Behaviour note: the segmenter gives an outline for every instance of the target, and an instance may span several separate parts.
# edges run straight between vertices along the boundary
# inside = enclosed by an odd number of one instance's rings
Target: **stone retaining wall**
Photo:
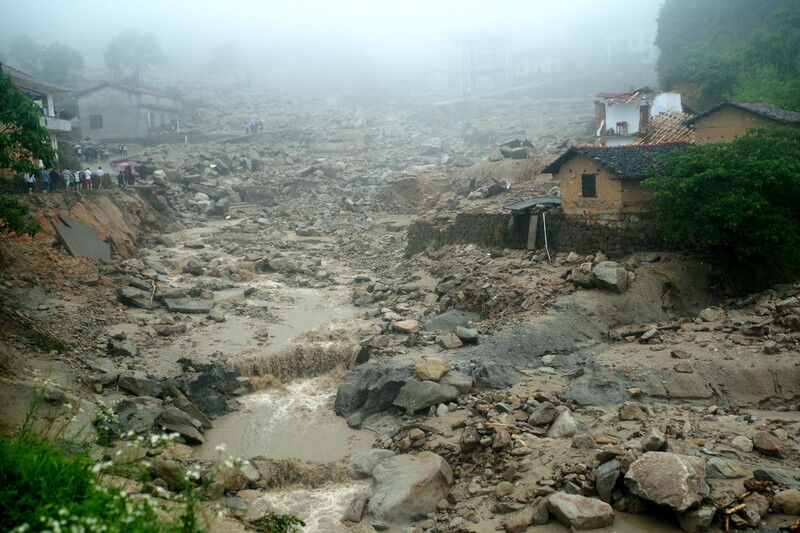
[[[592,254],[600,250],[612,256],[623,256],[637,251],[663,249],[664,245],[657,225],[650,214],[615,214],[586,216],[566,215],[561,210],[551,210],[546,214],[547,242],[550,249],[559,252],[574,251],[583,254]],[[410,256],[424,250],[430,245],[436,248],[449,244],[470,243],[489,248],[494,247],[521,249],[526,248],[529,219],[529,215],[513,215],[513,221],[510,225],[511,213],[477,214],[461,214],[455,217],[418,220],[409,227],[406,255]],[[540,216],[536,246],[537,250],[544,247],[544,227]]]

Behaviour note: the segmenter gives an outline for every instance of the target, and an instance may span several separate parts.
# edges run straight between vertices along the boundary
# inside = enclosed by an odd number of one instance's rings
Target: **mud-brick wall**
[[[663,250],[665,246],[659,227],[651,216],[639,214],[623,214],[609,215],[604,218],[568,216],[559,211],[551,211],[546,217],[549,248],[562,252],[574,251],[581,254],[591,254],[601,251],[613,257],[619,257],[643,250]]]
[[[417,220],[409,227],[406,255],[410,256],[424,250],[431,244],[437,248],[448,244],[461,243],[469,243],[487,247],[517,248],[522,249],[526,248],[529,218],[527,215],[512,215],[508,213],[463,213],[457,215],[454,221],[450,224],[440,220]]]

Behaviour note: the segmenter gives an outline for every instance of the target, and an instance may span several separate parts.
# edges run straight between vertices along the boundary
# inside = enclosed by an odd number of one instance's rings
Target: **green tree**
[[[687,90],[692,93],[691,103],[701,107],[709,107],[727,98],[761,99],[779,105],[796,108],[797,97],[794,88],[800,79],[800,2],[788,0],[666,0],[659,15],[656,43],[661,52],[658,63],[659,80],[663,88]]]
[[[152,66],[166,62],[165,57],[158,41],[153,34],[134,30],[126,30],[113,36],[104,53],[104,60],[106,65],[112,72],[115,78],[119,80],[127,76],[132,80],[138,82],[143,71]]]
[[[38,165],[34,163],[34,159],[41,159],[45,166],[51,166],[55,159],[55,152],[51,145],[49,131],[40,124],[41,113],[35,103],[19,91],[12,87],[10,76],[0,72],[0,169],[10,169],[18,173],[38,171]]]
[[[785,281],[795,281],[800,274],[800,130],[789,128],[772,128],[753,131],[730,143],[697,145],[665,154],[663,167],[658,175],[645,181],[644,185],[654,190],[653,206],[663,225],[665,238],[673,244],[706,257],[717,267],[718,274],[736,290],[754,290]]]

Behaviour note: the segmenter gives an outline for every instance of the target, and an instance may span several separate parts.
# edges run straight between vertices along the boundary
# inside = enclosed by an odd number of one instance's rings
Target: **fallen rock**
[[[200,431],[202,423],[189,415],[173,406],[169,406],[164,411],[158,420],[158,424],[167,430],[178,433],[191,441],[199,443],[203,443],[204,439]]]
[[[394,451],[378,448],[373,448],[358,453],[352,456],[348,465],[349,470],[353,478],[358,479],[370,478],[376,465],[383,460],[396,455]]]
[[[697,316],[704,322],[717,322],[723,320],[725,315],[723,310],[719,308],[709,307],[700,312]]]
[[[558,438],[571,437],[577,433],[577,426],[576,422],[569,411],[564,411],[557,417],[547,432],[547,436],[550,438]]]
[[[118,291],[118,298],[120,302],[126,305],[139,308],[150,309],[152,306],[152,300],[149,294],[139,289],[132,287],[121,287]]]
[[[640,440],[643,451],[661,451],[666,445],[666,436],[659,428],[652,427]]]
[[[449,401],[457,397],[459,393],[455,387],[431,381],[424,381],[410,380],[402,387],[394,400],[393,405],[406,409],[407,412],[413,412],[441,403]]]
[[[446,349],[455,349],[463,346],[463,343],[455,333],[450,332],[443,335],[437,337],[437,342],[442,348]]]
[[[479,334],[477,328],[469,328],[461,326],[458,326],[455,331],[456,336],[464,343],[474,343],[478,341]]]
[[[795,489],[789,489],[777,493],[774,498],[773,503],[774,508],[779,512],[790,515],[800,515],[800,491]]]
[[[620,421],[645,421],[649,416],[636,403],[626,402],[619,407],[618,414]]]
[[[193,314],[207,314],[214,308],[215,302],[212,300],[208,300],[181,298],[165,298],[164,302],[170,312],[177,312]]]
[[[139,355],[139,349],[133,344],[127,341],[114,339],[112,338],[108,340],[107,349],[108,354],[112,356],[125,357],[134,357]]]
[[[404,320],[401,320],[394,323],[394,330],[403,333],[415,333],[419,331],[420,325],[418,321],[413,319],[408,319]]]
[[[163,394],[164,386],[156,381],[130,374],[122,374],[118,379],[118,387],[137,396],[146,396],[158,398]]]
[[[547,501],[549,510],[561,524],[579,530],[595,529],[610,526],[614,521],[614,511],[610,505],[597,499],[561,492],[556,492],[548,497]]]
[[[755,449],[768,456],[772,457],[783,458],[787,457],[788,453],[784,444],[775,436],[765,431],[758,431],[753,438],[753,444]]]
[[[131,431],[137,434],[152,432],[156,420],[160,417],[164,410],[162,401],[154,397],[150,397],[141,396],[132,399],[126,398],[118,401],[114,406],[114,411],[117,417],[117,422],[114,427],[114,433],[121,435]]]
[[[711,525],[716,512],[716,508],[712,506],[703,506],[678,515],[679,524],[682,530],[687,533],[704,533],[710,530]]]
[[[440,359],[436,358],[422,357],[424,358],[417,359],[414,364],[416,376],[421,380],[427,380],[439,382],[443,375],[446,373],[452,368],[450,364]]]
[[[534,408],[529,416],[527,421],[529,424],[537,426],[551,424],[557,417],[559,413],[555,405],[548,401],[544,401]]]
[[[738,450],[746,453],[751,452],[754,448],[753,442],[750,438],[740,435],[732,438],[731,445]]]
[[[452,469],[445,459],[434,453],[426,451],[413,455],[399,455],[382,460],[373,469],[373,493],[366,510],[379,521],[389,524],[404,524],[424,517],[429,513],[435,511],[438,502],[447,496],[454,482]]]
[[[596,286],[618,292],[623,292],[628,286],[629,279],[627,270],[621,264],[611,261],[603,261],[594,266],[593,271],[593,280]]]
[[[670,508],[678,512],[682,512],[699,503],[709,492],[709,488],[705,481],[706,474],[704,461],[700,458],[680,455],[672,453],[651,451],[645,453],[631,464],[624,478],[625,484],[634,494],[644,499]]]
[[[621,474],[619,460],[613,459],[602,464],[595,470],[596,478],[595,486],[599,497],[604,501],[610,503],[612,493]]]
[[[749,472],[742,464],[735,461],[719,457],[712,457],[706,462],[707,478],[724,479],[734,479],[749,476]]]
[[[454,387],[462,394],[467,393],[471,390],[473,383],[473,379],[468,375],[456,370],[452,370],[448,372],[439,380],[440,384],[447,385]]]

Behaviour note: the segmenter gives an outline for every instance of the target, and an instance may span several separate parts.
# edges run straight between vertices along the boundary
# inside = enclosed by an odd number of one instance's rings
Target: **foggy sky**
[[[261,63],[295,65],[308,68],[320,65],[340,64],[345,68],[365,62],[375,69],[434,68],[443,64],[449,34],[456,30],[503,30],[512,35],[515,48],[568,48],[589,42],[601,35],[635,31],[649,31],[655,37],[656,15],[663,0],[507,0],[503,2],[458,0],[122,0],[0,0],[0,48],[19,33],[26,33],[42,44],[59,41],[82,52],[89,68],[102,66],[102,52],[111,36],[118,31],[130,28],[152,32],[158,37],[173,67],[204,63],[211,46],[232,38],[242,50],[245,60],[257,70]]]

